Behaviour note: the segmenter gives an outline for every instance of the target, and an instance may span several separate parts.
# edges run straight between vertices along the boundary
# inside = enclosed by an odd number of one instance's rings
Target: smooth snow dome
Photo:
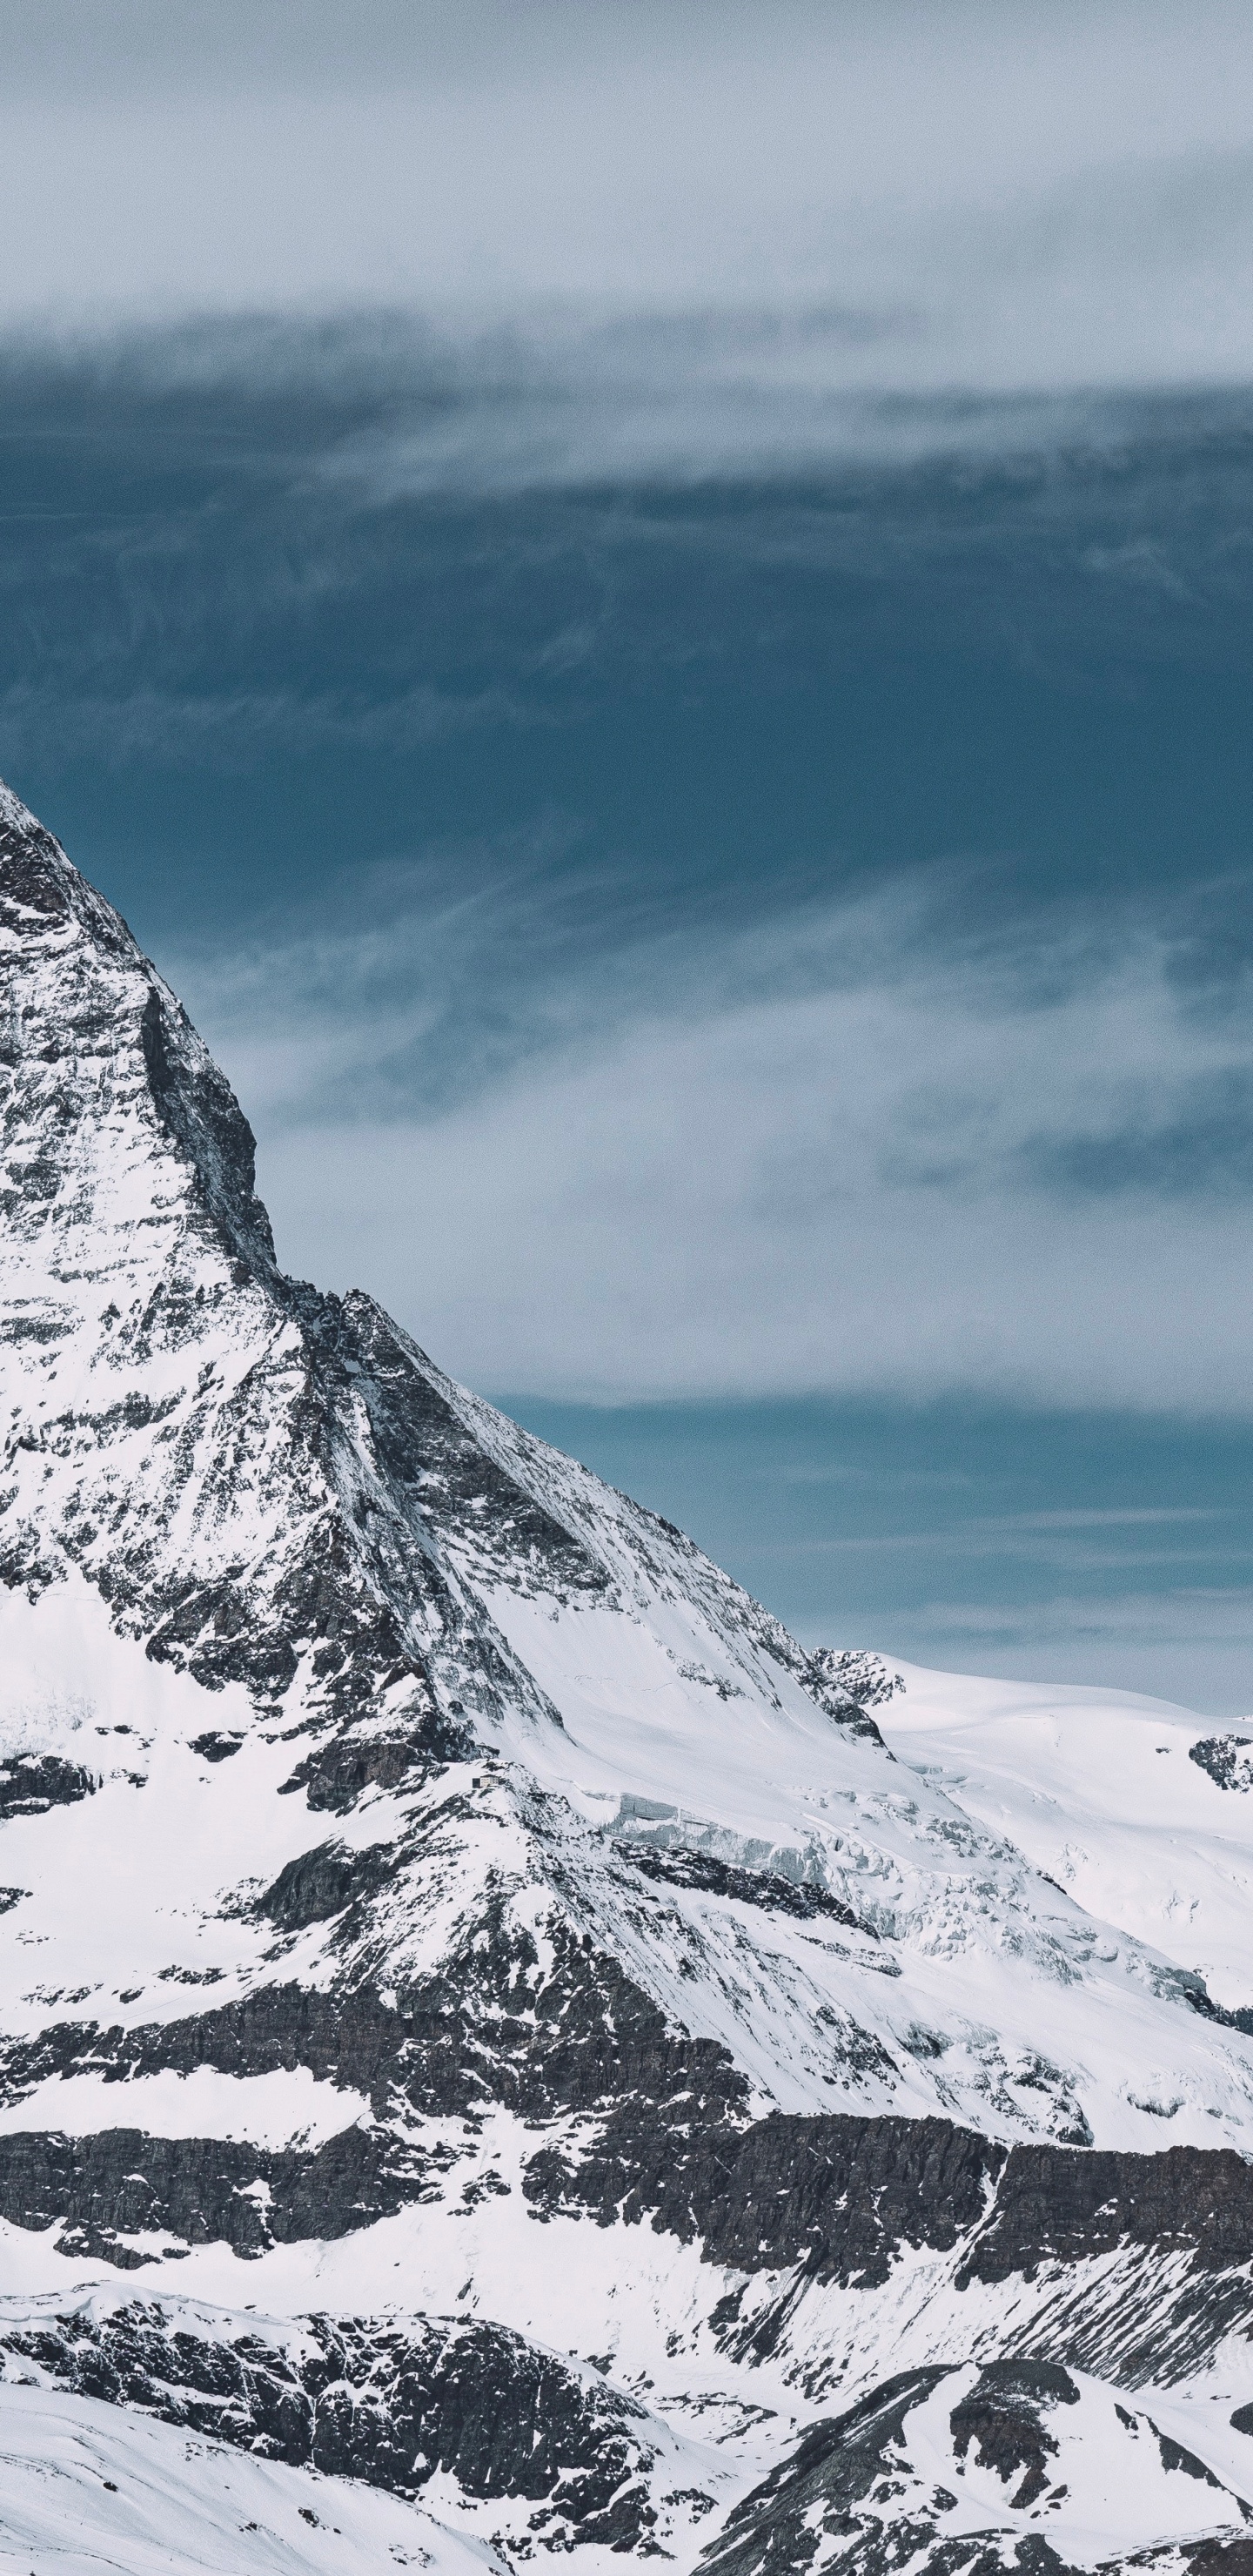
[[[1216,2000],[1229,2007],[1248,2006],[1253,1992],[1248,1933],[1253,1906],[1253,1720],[1235,1728],[1214,1725],[1165,1702],[1096,1690],[962,1679],[905,1668],[906,1690],[881,1713],[884,1732],[898,1756],[956,1796],[966,1810],[1009,1838],[1093,1913],[1203,1975]]]

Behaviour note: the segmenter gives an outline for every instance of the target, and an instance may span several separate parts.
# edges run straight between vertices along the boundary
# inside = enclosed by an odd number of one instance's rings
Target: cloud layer
[[[996,448],[984,407],[985,451],[843,463],[804,478],[511,491],[409,488],[413,443],[455,418],[462,462],[500,443],[484,378],[458,379],[446,342],[357,319],[352,325],[183,328],[87,355],[10,347],[0,368],[12,510],[0,548],[0,728],[5,766],[177,976],[255,1117],[286,1258],[304,1271],[376,1287],[452,1365],[483,1384],[602,1393],[971,1386],[1053,1401],[1248,1409],[1247,1259],[1253,1080],[1244,1028],[1252,963],[1248,421],[1236,393],[1052,408],[1042,443]]]
[[[7,9],[6,66],[21,111],[9,119],[0,194],[7,250],[0,313],[10,326],[79,332],[205,313],[404,311],[426,315],[472,376],[509,383],[491,470],[512,482],[807,461],[903,436],[882,398],[1246,381],[1252,360],[1253,142],[1244,11],[1222,0],[1180,6],[950,5],[715,7],[496,5],[258,9],[203,13],[154,1],[102,14],[82,0],[54,0],[38,14]],[[434,482],[465,471],[456,421],[434,422],[391,465]]]
[[[946,927],[932,877],[700,945],[646,943],[622,959],[617,980],[553,982],[530,1022],[487,1030],[445,1098],[436,1069],[442,993],[472,972],[478,925],[463,913],[393,920],[392,942],[408,943],[407,1000],[380,1011],[377,940],[339,946],[337,998],[316,945],[192,992],[263,1137],[262,1177],[289,1265],[345,1286],[362,1275],[449,1365],[475,1382],[603,1397],[884,1389],[919,1397],[961,1387],[1021,1400],[1253,1412],[1253,1353],[1247,1321],[1253,1131],[1253,1052],[1244,975],[1198,981],[1190,942],[1120,911],[1028,915],[990,935]],[[966,883],[959,917],[979,910]]]

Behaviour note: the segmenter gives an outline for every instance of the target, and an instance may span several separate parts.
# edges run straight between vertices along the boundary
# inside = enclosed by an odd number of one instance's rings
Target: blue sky
[[[809,6],[412,5],[80,8],[55,0],[37,18],[0,6],[11,100],[0,311],[0,767],[123,910],[185,995],[253,1116],[283,1259],[305,1276],[372,1287],[441,1360],[686,1525],[802,1630],[952,1666],[1109,1680],[1227,1710],[1253,1708],[1253,1584],[1250,1580],[1253,780],[1250,760],[1253,143],[1242,12],[1216,7]]]

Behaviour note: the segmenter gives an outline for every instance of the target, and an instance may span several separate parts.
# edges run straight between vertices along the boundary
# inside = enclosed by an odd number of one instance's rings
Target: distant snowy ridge
[[[1202,1979],[1217,2005],[1243,2012],[1253,2006],[1253,1811],[1253,1722],[1218,1725],[1168,1703],[1098,1689],[965,1681],[910,1670],[907,1689],[883,1713],[884,1731],[895,1752],[989,1827],[1010,1836],[1021,1850],[1089,1909]]]
[[[48,833],[0,793],[0,1206],[0,2217],[7,2376],[208,2427],[315,2466],[332,2384],[356,2387],[336,2463],[516,2561],[545,2546],[613,2557],[766,2549],[771,2569],[807,2564],[782,2507],[748,2504],[815,2425],[903,2370],[957,2374],[1030,2359],[1141,2389],[1159,2377],[1230,2413],[1253,2398],[1246,2329],[1253,2313],[1253,1982],[1241,1983],[1253,1825],[1239,1737],[1145,1704],[1062,1698],[1040,1721],[849,1648],[810,1653],[681,1535],[454,1384],[366,1296],[328,1297],[279,1273],[244,1116],[171,992]],[[491,2430],[525,2403],[535,2437],[523,2458]],[[1116,2423],[1098,2390],[1065,2425]],[[947,2506],[919,2549],[957,2545]],[[815,2537],[827,2508],[809,2490],[798,2528]],[[1239,2434],[1223,2490],[1242,2498]],[[1161,2490],[1161,2546],[1181,2541]]]

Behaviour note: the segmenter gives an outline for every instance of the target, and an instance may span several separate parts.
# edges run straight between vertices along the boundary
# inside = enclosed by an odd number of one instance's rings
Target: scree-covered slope
[[[42,2438],[82,2476],[113,2422],[137,2520],[118,2564],[140,2568],[144,2481],[186,2478],[185,2564],[215,2547],[223,2455],[272,2464],[269,2512],[307,2481],[344,2480],[421,2551],[510,2563],[572,2549],[587,2570],[638,2554],[749,2568],[904,2565],[943,2566],[985,2526],[993,2565],[1114,2564],[1110,2552],[1242,2548],[1253,2439],[1231,2420],[1253,2401],[1253,2053],[1237,1936],[1248,1829],[1210,1818],[1200,1946],[1141,1894],[1152,1827],[1140,1785],[1121,1813],[1110,1737],[1087,1787],[1077,1733],[956,1746],[964,1709],[852,1652],[811,1655],[680,1535],[456,1386],[365,1296],[327,1297],[278,1271],[244,1116],[171,992],[51,838],[6,790],[0,800],[0,1100],[4,1119],[0,1422],[0,2346],[26,2513]],[[1031,2497],[959,2427],[1006,2406],[1049,2461],[1056,2415],[1077,2465]],[[1225,1819],[1246,1814],[1243,1737],[1192,1726],[1180,1776]],[[1090,2500],[1155,2441],[1165,2462],[1132,2532]],[[864,2493],[848,2464],[850,2407],[880,2430]],[[375,2544],[365,2504],[325,2561],[348,2570]],[[1174,2462],[1181,2405],[1196,2419],[1195,2470]]]

